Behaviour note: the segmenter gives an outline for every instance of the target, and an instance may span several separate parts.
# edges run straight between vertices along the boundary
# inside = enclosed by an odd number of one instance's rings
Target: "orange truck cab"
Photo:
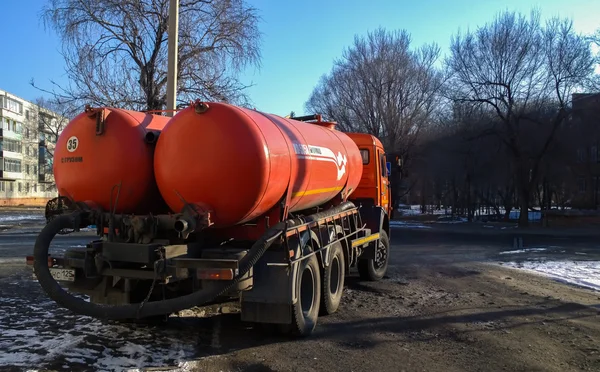
[[[386,155],[382,143],[374,136],[364,133],[346,133],[357,145],[362,157],[363,171],[361,179],[355,191],[350,195],[349,200],[359,207],[362,220],[370,234],[365,241],[369,241],[369,248],[363,254],[358,262],[358,267],[361,278],[367,279],[379,277],[387,268],[388,257],[380,257],[389,254],[389,244],[391,238],[390,223],[390,218],[392,210],[390,180],[391,164],[386,161]],[[377,267],[377,262],[385,262],[385,267]],[[388,249],[381,249],[385,245]],[[378,270],[380,275],[375,275]]]
[[[352,200],[369,201],[378,206],[381,206],[389,215],[391,211],[391,191],[389,179],[389,168],[390,164],[386,161],[386,156],[382,143],[375,137],[371,135],[362,133],[347,133],[348,136],[356,143],[360,150],[363,162],[363,174],[359,185],[356,191],[350,196]]]

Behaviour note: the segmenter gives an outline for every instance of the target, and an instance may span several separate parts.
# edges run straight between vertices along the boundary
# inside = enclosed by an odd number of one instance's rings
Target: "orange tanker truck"
[[[355,267],[364,280],[380,280],[387,270],[390,246],[390,192],[384,147],[374,136],[361,133],[344,133],[335,129],[335,123],[323,121],[319,115],[289,119],[223,103],[196,101],[171,118],[110,108],[88,109],[69,123],[57,142],[54,158],[56,183],[61,197],[69,201],[70,211],[54,215],[38,236],[33,255],[34,272],[46,293],[58,304],[77,313],[98,318],[126,321],[165,315],[198,305],[236,300],[240,301],[242,321],[278,325],[277,329],[297,335],[309,335],[314,329],[319,315],[334,313],[339,306],[346,274]],[[98,238],[88,243],[86,248],[70,248],[61,258],[48,255],[48,247],[56,234],[67,229],[77,229],[95,224]],[[72,293],[89,295],[89,302]]]

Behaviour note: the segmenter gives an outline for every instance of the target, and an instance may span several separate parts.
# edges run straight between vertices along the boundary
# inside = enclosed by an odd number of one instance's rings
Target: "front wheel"
[[[381,280],[384,276],[387,270],[389,260],[390,248],[389,238],[385,231],[380,231],[380,237],[375,250],[375,259],[360,259],[357,264],[360,277],[362,280],[373,281]]]

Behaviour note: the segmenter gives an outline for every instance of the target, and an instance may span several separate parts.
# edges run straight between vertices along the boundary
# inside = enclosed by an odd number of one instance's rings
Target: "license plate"
[[[58,281],[65,281],[74,282],[75,280],[75,270],[73,269],[67,269],[49,268],[50,272],[53,278]]]

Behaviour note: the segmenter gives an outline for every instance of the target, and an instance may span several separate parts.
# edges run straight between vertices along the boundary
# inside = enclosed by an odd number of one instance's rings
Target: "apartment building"
[[[584,209],[600,209],[600,93],[591,93],[585,94],[573,94],[572,101],[573,101],[572,128],[575,139],[576,157],[572,169],[576,177],[576,188],[572,203],[573,208]]]
[[[56,133],[52,129],[56,121],[63,120],[60,116],[37,105],[0,89],[0,206],[44,206],[49,199],[57,196],[57,193],[52,173],[52,152],[53,146],[56,142]]]

